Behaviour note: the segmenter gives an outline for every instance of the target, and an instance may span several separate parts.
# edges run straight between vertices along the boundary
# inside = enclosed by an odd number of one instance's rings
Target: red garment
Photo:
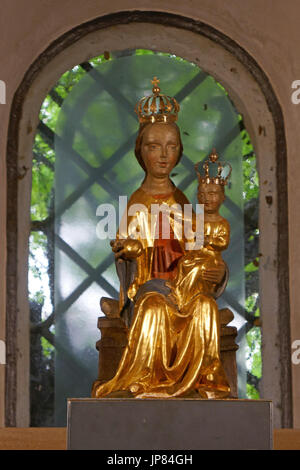
[[[170,239],[162,239],[162,214],[163,213],[159,212],[159,216],[158,227],[155,229],[158,230],[158,237],[155,238],[154,247],[152,266],[152,278],[170,279],[174,279],[176,275],[177,271],[177,264],[179,260],[183,255],[183,251],[178,240],[175,238],[174,231],[170,225]]]

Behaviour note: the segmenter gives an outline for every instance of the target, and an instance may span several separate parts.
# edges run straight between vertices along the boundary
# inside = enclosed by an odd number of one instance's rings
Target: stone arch
[[[11,110],[7,149],[8,186],[7,201],[7,231],[8,241],[6,334],[7,342],[6,395],[6,425],[11,426],[27,426],[29,422],[29,309],[24,300],[27,296],[27,272],[29,220],[31,177],[32,146],[40,107],[44,97],[62,73],[73,66],[105,51],[131,48],[144,48],[173,53],[195,63],[218,80],[228,91],[236,107],[242,115],[257,155],[260,180],[265,182],[260,191],[260,250],[262,254],[260,272],[260,300],[263,322],[263,397],[273,399],[275,407],[275,426],[280,427],[292,427],[292,413],[290,351],[290,336],[288,259],[287,170],[285,133],[282,113],[278,100],[266,75],[256,62],[247,52],[231,39],[210,26],[181,16],[165,13],[136,11],[118,13],[98,18],[74,28],[57,39],[39,56],[26,73],[14,97]]]

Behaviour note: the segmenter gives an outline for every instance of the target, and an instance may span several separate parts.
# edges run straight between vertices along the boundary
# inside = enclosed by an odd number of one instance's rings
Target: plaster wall
[[[300,198],[300,187],[298,180],[300,173],[300,161],[297,157],[297,151],[300,146],[300,134],[297,130],[297,122],[300,118],[300,105],[293,104],[291,100],[291,83],[300,78],[300,60],[298,56],[298,44],[300,44],[300,32],[298,21],[300,6],[298,0],[245,0],[241,2],[237,0],[187,0],[177,5],[171,0],[134,1],[126,0],[87,0],[83,2],[79,0],[2,0],[0,6],[0,79],[6,83],[6,104],[0,104],[0,293],[0,340],[5,338],[5,300],[6,208],[6,141],[11,103],[15,92],[31,64],[47,47],[55,39],[76,26],[97,17],[111,13],[129,10],[144,10],[169,12],[196,19],[214,27],[241,45],[257,62],[267,75],[281,105],[284,117],[287,142],[288,162],[288,172],[290,275],[291,340],[300,339],[300,317],[297,313],[300,308],[300,290],[296,288],[300,281],[300,248],[297,236],[300,228],[300,213],[297,209]],[[300,427],[300,365],[293,365],[293,380],[294,427]],[[0,365],[0,426],[4,424],[4,365]]]

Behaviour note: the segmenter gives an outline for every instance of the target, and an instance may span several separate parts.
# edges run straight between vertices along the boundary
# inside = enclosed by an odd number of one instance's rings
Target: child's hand
[[[206,268],[206,269],[202,271],[202,278],[207,281],[214,283],[219,284],[221,283],[224,277],[225,273],[225,265],[220,265],[216,267]]]

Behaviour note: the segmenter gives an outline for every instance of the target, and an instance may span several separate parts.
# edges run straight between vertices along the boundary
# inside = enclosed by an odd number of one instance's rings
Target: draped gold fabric
[[[223,262],[220,253],[229,243],[229,226],[225,219],[219,222],[205,223],[205,247],[196,251],[186,251],[186,238],[180,228],[180,224],[171,214],[169,221],[175,235],[179,241],[184,253],[179,262],[176,279],[167,282],[171,292],[167,295],[154,290],[143,294],[136,300],[133,321],[128,333],[128,342],[114,378],[106,383],[94,382],[92,397],[103,397],[118,391],[126,391],[138,398],[160,398],[190,396],[209,398],[225,397],[229,395],[230,389],[220,361],[220,327],[218,315],[218,307],[212,295],[218,286],[202,279],[201,275],[206,266],[216,265]],[[138,265],[136,278],[130,288],[130,296],[134,299],[139,287],[151,279],[154,240],[151,231],[149,219],[143,213],[128,218],[127,230],[132,231],[136,217],[143,226],[147,237],[141,240],[143,247],[143,254],[137,259]],[[137,201],[149,207],[156,200],[139,188],[129,201],[129,206]],[[183,194],[177,189],[164,200],[170,205],[177,202],[181,207],[188,202]]]
[[[163,198],[154,196],[147,193],[141,188],[133,193],[128,202],[127,219],[124,224],[124,216],[118,231],[117,238],[124,238],[131,237],[141,241],[143,248],[143,252],[137,259],[137,273],[134,281],[130,287],[128,293],[129,298],[134,299],[139,287],[152,278],[153,253],[155,242],[155,235],[159,218],[159,214],[154,214],[151,205],[163,205],[167,208],[173,208],[166,217],[183,253],[186,253],[186,243],[193,243],[194,238],[192,232],[194,228],[193,213],[191,213],[191,218],[185,221],[185,229],[183,214],[185,205],[190,203],[185,196],[179,189],[174,187],[174,191]],[[120,310],[124,302],[124,295],[121,285],[120,294]],[[142,208],[146,208],[146,213]],[[190,223],[190,231],[188,229]]]
[[[205,222],[204,227],[204,234],[205,246],[199,250],[190,250],[182,257],[178,264],[178,273],[176,279],[170,284],[176,297],[176,302],[180,309],[185,304],[186,300],[199,293],[215,296],[218,286],[211,282],[205,280],[201,277],[201,273],[207,269],[216,267],[222,265],[225,267],[225,265],[220,252],[228,247],[230,235],[230,226],[226,219],[222,219],[214,222]]]

